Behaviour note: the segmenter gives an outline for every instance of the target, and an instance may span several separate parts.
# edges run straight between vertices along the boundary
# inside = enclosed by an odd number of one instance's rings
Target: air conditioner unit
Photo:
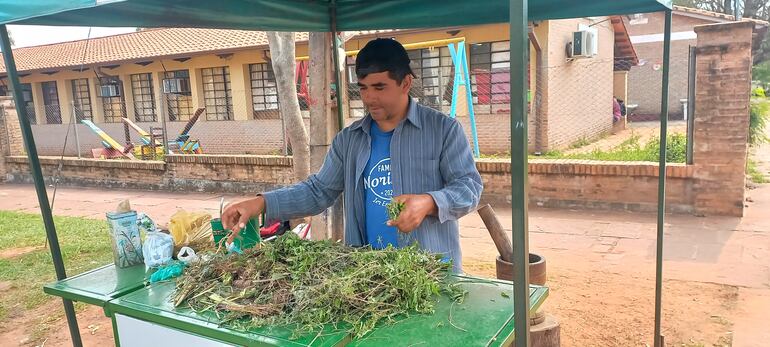
[[[173,78],[169,79],[163,79],[163,93],[167,94],[190,93],[190,84],[188,79],[184,78]]]
[[[597,31],[590,29],[586,29],[574,32],[573,33],[573,38],[571,46],[571,58],[589,58],[594,56],[597,54],[598,38]]]
[[[121,95],[119,86],[115,84],[107,84],[105,85],[101,85],[100,88],[100,96],[103,97],[117,97]]]

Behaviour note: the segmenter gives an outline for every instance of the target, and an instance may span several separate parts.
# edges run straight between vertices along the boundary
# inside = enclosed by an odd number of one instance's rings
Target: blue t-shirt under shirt
[[[388,217],[386,207],[391,201],[393,193],[390,164],[390,145],[393,131],[384,132],[377,126],[376,122],[372,121],[370,130],[371,138],[371,153],[363,174],[365,212],[366,240],[375,249],[385,248],[389,244],[398,247],[397,231],[395,227],[387,226]]]

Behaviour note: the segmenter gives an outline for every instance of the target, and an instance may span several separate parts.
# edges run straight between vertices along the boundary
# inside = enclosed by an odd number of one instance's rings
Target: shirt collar
[[[416,101],[410,98],[407,113],[406,120],[418,128],[421,128],[421,121],[419,117],[418,106]],[[369,113],[363,118],[361,122],[355,123],[351,128],[355,130],[359,128],[368,134],[370,130],[372,119]]]

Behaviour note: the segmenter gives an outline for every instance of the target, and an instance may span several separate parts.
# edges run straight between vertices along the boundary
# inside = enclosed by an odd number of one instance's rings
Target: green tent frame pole
[[[514,278],[514,313],[515,347],[529,347],[529,275],[528,258],[529,253],[528,236],[528,149],[527,126],[527,81],[526,77],[528,64],[528,13],[527,0],[510,0],[510,74],[511,150],[512,231]]]
[[[21,90],[21,86],[12,51],[6,25],[0,25],[0,42],[2,46],[2,52],[9,80],[12,86],[15,105],[28,158],[30,170],[33,177],[42,216],[56,274],[58,280],[62,280],[67,277],[50,206],[39,160],[29,120],[25,109],[22,105],[23,98]],[[73,344],[76,347],[81,347],[82,343],[79,331],[74,308],[72,301],[63,298],[64,307]]]
[[[672,13],[669,9],[665,14],[664,44],[663,51],[662,88],[661,101],[660,124],[659,180],[658,187],[657,235],[656,240],[656,275],[655,298],[655,308],[654,347],[663,347],[663,338],[661,334],[662,278],[663,246],[665,211],[666,163],[666,158],[669,92],[669,74],[672,18]]]

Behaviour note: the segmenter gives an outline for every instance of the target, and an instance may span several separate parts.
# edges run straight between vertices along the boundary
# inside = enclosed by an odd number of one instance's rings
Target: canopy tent
[[[424,0],[243,0],[198,1],[180,0],[40,0],[25,2],[2,0],[0,4],[0,23],[73,26],[99,26],[112,27],[123,26],[154,27],[198,27],[284,31],[331,31],[331,8],[337,17],[337,31],[385,29],[423,28],[509,22],[509,0],[487,0],[483,1],[453,0],[436,1]],[[662,11],[670,8],[672,0],[577,1],[561,0],[535,0],[528,3],[528,21],[639,13]]]
[[[229,0],[207,1],[181,0],[40,0],[31,1],[0,0],[0,37],[7,73],[13,88],[23,136],[57,275],[60,280],[66,276],[30,124],[23,107],[18,75],[10,48],[5,24],[76,26],[196,27],[283,31],[341,31],[441,27],[510,22],[511,122],[511,162],[514,264],[514,305],[516,346],[529,346],[528,332],[529,328],[528,283],[527,147],[527,100],[526,73],[528,62],[528,21],[642,13],[666,11],[661,104],[661,152],[659,166],[655,322],[654,346],[660,346],[660,324],[663,222],[665,207],[665,146],[668,114],[668,81],[672,0],[628,0],[611,2],[596,0],[534,0],[527,2],[520,0],[326,0]],[[72,302],[64,301],[74,346],[81,346]]]

